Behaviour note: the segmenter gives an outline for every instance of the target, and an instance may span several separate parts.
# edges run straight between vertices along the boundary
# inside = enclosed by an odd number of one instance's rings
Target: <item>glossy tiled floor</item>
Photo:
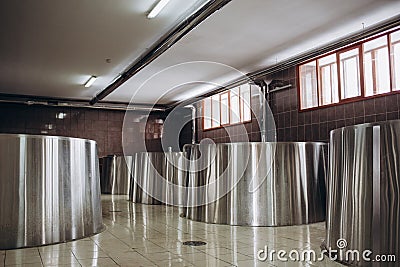
[[[236,227],[220,225],[213,225],[195,222],[179,217],[180,213],[178,208],[159,206],[139,205],[128,202],[126,196],[103,196],[103,216],[107,229],[102,233],[86,239],[61,244],[17,250],[0,251],[0,266],[125,266],[300,266],[343,266],[327,260],[320,262],[280,262],[276,260],[263,262],[256,260],[257,251],[266,246],[270,249],[290,251],[294,249],[299,250],[313,249],[319,252],[319,246],[324,237],[324,224],[320,223],[306,226],[278,227],[273,228],[265,227]],[[196,247],[183,246],[183,241],[196,240],[207,242],[206,246]]]

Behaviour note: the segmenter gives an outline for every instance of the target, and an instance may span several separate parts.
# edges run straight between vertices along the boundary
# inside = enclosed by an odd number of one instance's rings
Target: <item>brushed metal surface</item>
[[[162,203],[157,199],[153,197],[156,195],[161,195],[162,189],[162,184],[154,182],[162,178],[165,172],[165,158],[164,153],[150,152],[143,152],[139,153],[136,153],[134,157],[133,175],[133,179],[131,183],[131,187],[129,193],[129,200],[136,203],[148,204],[152,204],[157,205]]]
[[[328,184],[327,205],[328,215],[326,225],[327,231],[326,242],[322,245],[329,249],[338,250],[337,241],[344,238],[347,242],[347,246],[339,257],[340,261],[357,266],[398,266],[398,263],[390,263],[366,262],[362,260],[358,262],[351,259],[346,259],[346,252],[350,250],[357,250],[361,253],[366,250],[374,251],[371,258],[378,254],[395,254],[397,259],[400,260],[400,202],[399,198],[400,186],[400,120],[378,123],[372,123],[346,127],[330,131],[330,171]]]
[[[9,249],[44,245],[82,238],[99,232],[103,230],[99,177],[99,172],[96,141],[62,137],[9,134],[0,134],[0,249]]]
[[[185,193],[186,191],[180,185],[184,185],[186,182],[186,163],[184,153],[180,152],[168,152],[164,153],[158,152],[142,152],[135,154],[133,162],[133,176],[129,193],[129,200],[136,203],[149,204],[156,204],[154,205],[165,204],[179,206],[186,200]]]
[[[106,194],[127,195],[129,194],[130,184],[132,176],[132,166],[133,156],[108,156],[102,158],[102,169],[100,177],[101,193]]]
[[[188,187],[203,187],[203,191],[188,190],[188,202],[186,210],[186,217],[193,220],[211,223],[234,225],[265,226],[276,226],[305,224],[323,221],[325,220],[325,200],[326,194],[325,183],[327,171],[327,145],[323,143],[285,143],[267,142],[263,143],[239,143],[208,145],[190,145],[190,161]],[[198,203],[208,203],[199,206]]]

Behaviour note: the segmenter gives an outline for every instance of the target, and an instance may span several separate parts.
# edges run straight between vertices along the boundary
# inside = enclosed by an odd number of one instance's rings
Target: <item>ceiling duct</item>
[[[209,0],[202,6],[196,10],[186,18],[175,26],[173,29],[163,36],[136,60],[132,63],[130,68],[124,72],[112,83],[90,100],[90,105],[94,105],[99,101],[103,99],[114,91],[133,76],[144,68],[161,55],[198,25],[218,10],[228,4],[232,0]]]

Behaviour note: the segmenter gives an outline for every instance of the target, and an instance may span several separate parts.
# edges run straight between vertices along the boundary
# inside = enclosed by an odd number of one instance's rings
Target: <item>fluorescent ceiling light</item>
[[[91,76],[86,82],[84,85],[86,88],[90,87],[95,81],[97,78],[96,76]]]
[[[148,19],[151,19],[156,17],[162,10],[170,1],[171,0],[160,0],[150,12],[147,16]]]

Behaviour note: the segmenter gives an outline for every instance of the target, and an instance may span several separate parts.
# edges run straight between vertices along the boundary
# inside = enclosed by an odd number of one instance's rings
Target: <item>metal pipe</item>
[[[269,100],[264,98],[268,95],[268,85],[265,81],[261,80],[256,81],[256,85],[260,87],[261,91],[261,95],[259,97],[260,121],[260,128],[261,142],[265,142],[267,141],[266,132],[266,104],[265,102]]]
[[[277,87],[272,90],[270,90],[269,89],[268,94],[276,92],[283,90],[288,89],[292,87],[292,84],[289,84],[281,87]]]
[[[193,105],[187,105],[186,107],[191,109],[192,113],[192,144],[195,144],[196,142],[196,107]]]
[[[90,105],[94,105],[99,101],[103,99],[136,74],[148,65],[165,52],[193,29],[215,12],[230,2],[232,0],[210,0],[205,4],[192,13],[192,14],[182,21],[166,34],[163,36],[136,60],[132,63],[131,67],[112,83],[90,100]]]
[[[77,100],[61,99],[46,98],[34,97],[10,95],[0,95],[0,103],[8,103],[30,105],[39,105],[57,107],[85,108],[98,109],[116,110],[131,111],[160,111],[164,112],[166,109],[165,107],[158,105],[157,106],[142,104],[134,104],[136,105],[121,103],[103,103],[99,105],[94,106],[90,105],[86,102]]]

